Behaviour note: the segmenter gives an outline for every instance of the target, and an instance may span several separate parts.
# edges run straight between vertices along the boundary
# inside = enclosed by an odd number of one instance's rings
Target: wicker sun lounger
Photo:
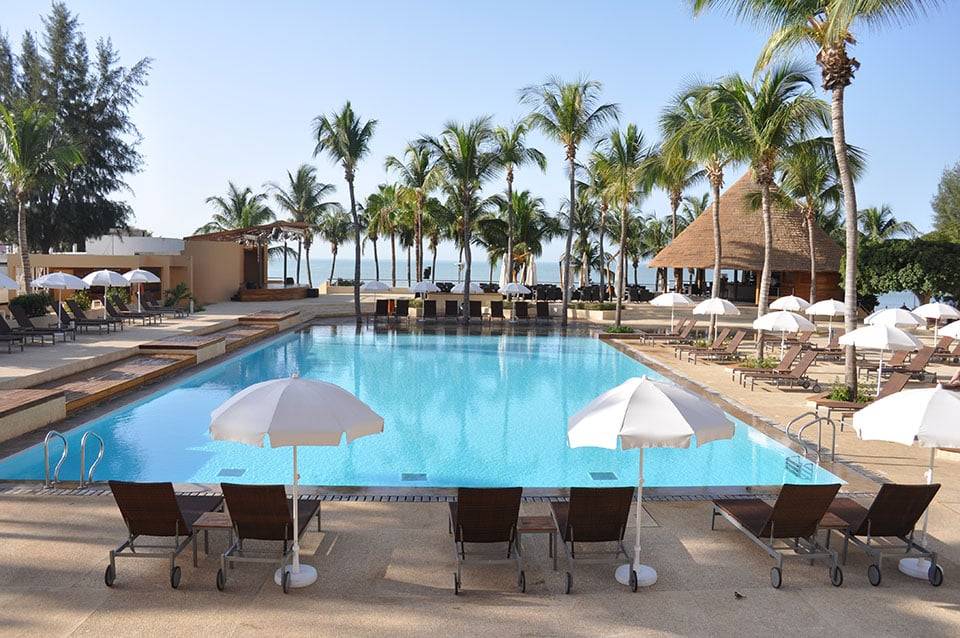
[[[389,314],[388,299],[375,299],[375,309],[372,317],[373,323],[380,319],[389,319]]]
[[[844,531],[844,545],[841,562],[846,563],[848,547],[851,542],[865,552],[872,560],[867,572],[870,584],[877,587],[882,580],[881,563],[885,555],[899,557],[917,556],[929,560],[928,582],[935,587],[943,583],[943,570],[936,562],[936,553],[916,542],[914,528],[940,488],[939,484],[919,485],[883,484],[869,508],[863,506],[850,498],[836,498],[828,511],[846,522],[848,526]]]
[[[740,383],[744,386],[746,378],[753,376],[757,376],[761,377],[784,373],[788,371],[799,356],[803,347],[799,345],[794,345],[787,350],[776,368],[765,368],[735,367],[731,368],[731,380],[736,380],[736,375],[740,374]]]
[[[267,563],[277,565],[283,572],[282,586],[284,593],[289,593],[289,573],[284,569],[293,557],[293,500],[288,498],[283,485],[244,485],[225,483],[221,485],[233,527],[233,543],[221,556],[221,564],[216,579],[217,590],[223,591],[226,585],[227,566],[237,562]],[[300,501],[296,503],[299,520],[298,540],[303,537],[313,516],[317,516],[317,529],[320,530],[320,501]],[[244,541],[268,541],[282,544],[282,552],[271,552],[261,549],[251,550],[244,548]]]
[[[785,372],[763,376],[750,376],[750,390],[754,389],[756,381],[772,383],[779,387],[785,385],[793,387],[798,386],[804,389],[809,388],[818,393],[823,390],[818,380],[808,375],[807,371],[814,362],[818,355],[816,351],[806,351],[800,358],[794,367]]]
[[[546,301],[537,301],[535,306],[536,310],[536,322],[552,322],[552,319],[550,315],[549,303]]]
[[[409,321],[409,306],[410,302],[409,299],[397,299],[395,304],[394,317],[397,321]]]
[[[640,341],[644,343],[651,342],[663,342],[669,344],[684,343],[688,343],[693,340],[692,333],[697,324],[696,320],[690,320],[676,333],[652,334],[643,334]]]
[[[624,555],[627,563],[632,564],[633,560],[623,545],[623,540],[634,492],[634,487],[598,488],[571,487],[569,502],[551,502],[551,511],[566,555],[568,568],[564,577],[564,591],[571,594],[575,563],[610,562]],[[584,543],[591,544],[601,543],[613,545],[612,549],[584,553],[575,546]],[[635,575],[631,574],[630,584],[634,592],[638,589]]]
[[[128,307],[125,303],[118,301],[116,305],[118,310],[122,313],[125,313],[131,315],[145,315],[153,321],[162,324],[163,320],[163,313],[159,311],[154,311],[142,306],[139,311],[135,311]]]
[[[483,320],[482,305],[481,301],[477,300],[471,300],[469,306],[469,316],[471,320],[476,319]]]
[[[925,346],[912,356],[909,362],[903,365],[884,366],[883,373],[892,373],[899,372],[909,374],[911,378],[917,379],[922,382],[930,376],[932,381],[936,381],[936,373],[926,371],[926,367],[929,363],[934,353],[934,348],[929,346]]]
[[[23,307],[19,306],[11,306],[10,310],[19,327],[26,331],[49,333],[53,335],[60,335],[65,342],[67,335],[71,336],[72,340],[76,341],[76,331],[75,327],[67,325],[66,327],[59,324],[53,327],[45,328],[35,326],[32,320],[27,314]]]
[[[522,488],[459,488],[456,502],[449,503],[449,531],[452,536],[456,558],[456,571],[454,575],[454,593],[459,594],[462,582],[462,566],[467,560],[466,544],[505,545],[506,554],[486,555],[475,552],[470,553],[470,562],[515,564],[519,591],[525,592],[525,575],[517,535],[517,526]]]
[[[107,310],[107,314],[111,317],[127,321],[131,324],[140,319],[142,325],[155,322],[155,315],[151,314],[128,311],[122,311],[117,308],[109,300],[105,300],[105,305]]]
[[[165,306],[161,305],[154,299],[148,295],[145,294],[141,296],[141,302],[144,308],[150,311],[168,314],[172,314],[176,318],[186,317],[190,312],[186,309],[180,308],[176,306]]]
[[[502,322],[505,318],[504,311],[504,302],[495,300],[491,301],[490,308],[491,309],[490,316],[491,320],[494,319],[498,319]]]
[[[711,529],[715,529],[716,518],[720,515],[766,552],[778,563],[771,570],[771,584],[775,589],[781,586],[784,559],[825,560],[830,564],[829,574],[832,585],[839,587],[843,581],[843,574],[834,551],[820,544],[817,538],[819,525],[839,489],[840,484],[818,485],[802,485],[784,484],[773,507],[760,499],[728,499],[714,500],[711,523]]]
[[[719,331],[713,342],[706,346],[698,346],[687,344],[681,344],[674,347],[674,356],[677,358],[682,358],[682,354],[689,351],[705,351],[721,349],[724,341],[728,338],[731,332],[731,328],[725,327]]]
[[[444,321],[454,321],[458,320],[459,314],[459,302],[455,300],[445,300]]]
[[[529,314],[529,309],[528,302],[522,301],[515,301],[513,307],[513,320],[528,322],[532,319]]]
[[[128,539],[109,553],[109,562],[104,575],[104,583],[111,588],[116,580],[116,558],[165,559],[170,561],[170,586],[176,588],[180,585],[181,571],[175,559],[189,544],[193,547],[193,566],[197,566],[197,537],[191,525],[203,514],[218,509],[224,500],[218,496],[176,496],[171,483],[142,483],[110,481],[109,485],[128,531]],[[168,540],[160,544],[140,541],[141,537]]]

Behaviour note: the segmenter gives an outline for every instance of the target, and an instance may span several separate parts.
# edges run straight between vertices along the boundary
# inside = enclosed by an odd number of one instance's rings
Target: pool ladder
[[[829,425],[831,430],[830,457],[831,462],[835,461],[837,427],[835,422],[828,417],[821,416],[815,412],[810,411],[802,414],[791,420],[785,428],[785,432],[790,439],[798,443],[803,449],[803,460],[810,456],[819,464],[823,457],[823,425]],[[805,431],[812,426],[817,426],[817,435],[816,444],[812,441],[805,441],[804,436]]]
[[[63,434],[56,430],[52,430],[47,433],[43,443],[44,473],[44,488],[53,488],[60,480],[59,475],[62,467],[68,456],[69,448],[67,440]],[[92,483],[95,471],[102,460],[105,452],[105,442],[99,435],[92,431],[88,431],[83,434],[80,444],[80,475],[79,486],[83,487]],[[99,445],[97,455],[87,472],[85,472],[85,462],[87,441],[91,438],[96,439]],[[53,439],[59,439],[64,445],[59,459],[55,466],[51,476],[50,465],[50,444]]]

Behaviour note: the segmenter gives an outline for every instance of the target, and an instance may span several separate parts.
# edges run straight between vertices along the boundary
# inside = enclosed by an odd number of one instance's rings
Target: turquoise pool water
[[[566,419],[602,392],[634,375],[660,376],[638,362],[594,338],[527,334],[473,335],[357,329],[353,326],[315,326],[274,340],[67,432],[70,452],[60,478],[74,481],[79,477],[79,438],[90,429],[106,441],[106,454],[96,473],[96,479],[157,480],[204,482],[290,483],[291,449],[256,448],[211,440],[207,433],[210,411],[234,393],[255,382],[297,374],[338,384],[356,394],[385,418],[385,432],[336,448],[300,448],[300,465],[303,484],[342,486],[501,486],[550,487],[636,484],[638,452],[566,447]],[[734,486],[837,482],[835,475],[810,464],[798,476],[787,467],[786,459],[796,454],[748,425],[737,422],[735,438],[698,448],[648,451],[645,460],[647,486]],[[36,446],[0,461],[0,479],[43,479],[42,451]],[[53,445],[51,464],[59,457],[59,444]]]

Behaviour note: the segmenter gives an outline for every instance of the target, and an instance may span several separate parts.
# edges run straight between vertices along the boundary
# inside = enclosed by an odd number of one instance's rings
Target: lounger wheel
[[[104,575],[104,582],[107,587],[113,587],[116,579],[116,571],[114,565],[107,565]]]
[[[284,570],[282,578],[282,589],[284,594],[288,594],[290,589],[290,580],[291,576],[289,571]]]
[[[830,570],[830,576],[831,584],[835,587],[840,587],[843,583],[843,574],[842,569],[838,566],[833,566]]]
[[[800,382],[800,386],[804,389],[808,389],[810,386],[810,382],[806,380]]]
[[[170,584],[172,588],[177,589],[180,583],[182,574],[180,566],[175,566],[171,568],[170,575]]]
[[[813,393],[818,393],[822,392],[822,388],[821,384],[817,383],[815,383],[812,388]]]
[[[456,573],[454,573],[454,593],[455,595],[459,595],[461,585],[460,580]]]
[[[633,593],[637,592],[638,588],[638,576],[636,570],[631,568],[629,576],[629,585]]]
[[[521,593],[525,593],[526,589],[525,572],[521,570],[518,580],[518,588]]]
[[[782,586],[782,570],[778,567],[772,567],[770,574],[771,584],[773,588],[778,589]]]
[[[943,582],[943,570],[939,565],[933,564],[930,568],[928,572],[928,579],[931,585],[935,587],[939,587]]]
[[[226,578],[225,574],[222,568],[218,570],[216,577],[216,586],[219,591],[225,591]]]
[[[879,566],[875,564],[868,565],[867,573],[869,582],[873,586],[879,586],[882,580],[882,575]]]
[[[569,572],[565,572],[564,585],[564,594],[570,594],[572,590],[572,586],[573,578],[571,572],[567,571]]]

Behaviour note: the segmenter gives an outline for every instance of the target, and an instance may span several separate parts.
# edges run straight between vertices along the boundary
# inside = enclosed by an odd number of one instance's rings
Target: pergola
[[[266,288],[267,276],[267,253],[270,243],[282,242],[284,246],[284,284],[287,279],[287,263],[286,246],[288,241],[302,240],[309,230],[309,225],[303,222],[277,221],[268,224],[195,235],[185,238],[185,241],[203,241],[232,242],[240,244],[255,254],[255,269],[252,264],[245,264],[244,277],[246,284],[258,288]]]

